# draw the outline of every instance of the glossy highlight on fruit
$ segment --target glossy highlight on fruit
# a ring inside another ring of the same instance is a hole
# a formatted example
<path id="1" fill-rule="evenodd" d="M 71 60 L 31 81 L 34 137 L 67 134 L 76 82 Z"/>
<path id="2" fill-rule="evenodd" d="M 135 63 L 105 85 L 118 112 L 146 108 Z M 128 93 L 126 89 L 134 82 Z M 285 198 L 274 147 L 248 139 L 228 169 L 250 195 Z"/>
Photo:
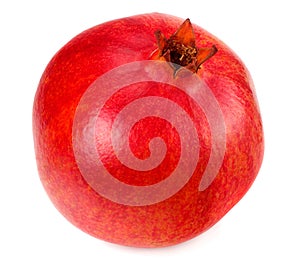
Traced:
<path id="1" fill-rule="evenodd" d="M 164 247 L 184 242 L 204 232 L 220 220 L 248 191 L 256 177 L 262 163 L 264 146 L 262 122 L 253 83 L 248 70 L 236 54 L 221 41 L 200 27 L 191 23 L 189 19 L 184 20 L 167 14 L 151 13 L 113 20 L 88 29 L 72 39 L 55 54 L 43 73 L 35 97 L 33 109 L 33 133 L 38 171 L 44 188 L 57 209 L 73 224 L 90 235 L 109 242 L 133 247 Z"/>

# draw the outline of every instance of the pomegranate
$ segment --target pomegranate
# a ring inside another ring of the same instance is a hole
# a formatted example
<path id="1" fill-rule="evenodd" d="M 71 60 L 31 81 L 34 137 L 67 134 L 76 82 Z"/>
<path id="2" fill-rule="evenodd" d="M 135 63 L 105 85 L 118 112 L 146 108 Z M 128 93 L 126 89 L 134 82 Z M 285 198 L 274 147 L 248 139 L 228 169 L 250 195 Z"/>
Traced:
<path id="1" fill-rule="evenodd" d="M 74 225 L 93 236 L 113 243 L 138 247 L 160 247 L 172 245 L 191 239 L 213 226 L 243 197 L 255 180 L 262 162 L 264 148 L 262 122 L 252 80 L 248 71 L 238 56 L 222 42 L 199 26 L 192 25 L 189 19 L 184 20 L 167 14 L 153 13 L 118 19 L 96 26 L 81 33 L 65 45 L 50 61 L 41 78 L 35 97 L 33 111 L 33 129 L 36 157 L 40 178 L 47 193 L 58 210 Z"/>

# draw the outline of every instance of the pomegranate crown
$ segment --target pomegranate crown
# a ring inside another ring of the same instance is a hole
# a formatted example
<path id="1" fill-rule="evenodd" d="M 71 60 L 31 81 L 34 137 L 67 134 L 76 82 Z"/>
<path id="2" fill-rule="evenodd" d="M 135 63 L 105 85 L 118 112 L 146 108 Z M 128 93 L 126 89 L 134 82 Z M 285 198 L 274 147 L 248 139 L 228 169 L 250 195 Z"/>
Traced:
<path id="1" fill-rule="evenodd" d="M 196 46 L 195 36 L 193 28 L 190 19 L 186 19 L 181 25 L 176 32 L 167 39 L 160 30 L 155 31 L 155 35 L 157 42 L 158 48 L 151 54 L 151 59 L 164 61 L 169 62 L 174 69 L 175 73 L 182 67 L 184 67 L 192 72 L 197 73 L 202 64 L 214 55 L 217 51 L 216 46 L 200 48 Z"/>

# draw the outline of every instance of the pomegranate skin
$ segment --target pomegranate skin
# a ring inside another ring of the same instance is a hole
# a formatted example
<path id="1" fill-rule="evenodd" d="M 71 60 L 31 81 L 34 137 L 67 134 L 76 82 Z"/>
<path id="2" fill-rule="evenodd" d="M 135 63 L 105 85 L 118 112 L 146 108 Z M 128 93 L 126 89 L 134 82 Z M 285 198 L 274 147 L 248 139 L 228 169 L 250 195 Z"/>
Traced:
<path id="1" fill-rule="evenodd" d="M 215 117 L 208 118 L 205 111 L 186 95 L 183 90 L 176 89 L 168 83 L 146 82 L 139 84 L 131 84 L 115 92 L 103 105 L 108 119 L 113 123 L 118 113 L 128 104 L 140 97 L 153 99 L 167 98 L 183 108 L 195 125 L 195 131 L 199 138 L 199 157 L 192 174 L 182 187 L 165 198 L 142 202 L 132 199 L 128 204 L 122 194 L 117 194 L 114 200 L 102 194 L 87 179 L 86 172 L 77 161 L 83 158 L 78 150 L 88 150 L 93 143 L 79 141 L 74 149 L 74 136 L 80 128 L 86 129 L 89 124 L 77 128 L 78 112 L 84 113 L 83 99 L 86 98 L 87 92 L 99 78 L 106 75 L 116 68 L 137 62 L 144 62 L 148 65 L 152 53 L 158 48 L 155 33 L 158 29 L 167 37 L 172 36 L 184 20 L 167 14 L 153 13 L 123 18 L 101 24 L 85 31 L 74 38 L 58 51 L 49 63 L 42 76 L 35 97 L 33 109 L 33 132 L 37 165 L 41 181 L 48 195 L 55 206 L 71 223 L 85 232 L 99 239 L 118 244 L 137 247 L 164 247 L 184 242 L 204 232 L 220 220 L 247 192 L 256 178 L 263 159 L 264 144 L 262 122 L 254 87 L 249 72 L 237 55 L 221 41 L 197 25 L 193 25 L 197 47 L 217 46 L 218 52 L 203 64 L 197 74 L 198 78 L 209 88 L 217 102 L 224 122 L 224 137 L 219 139 L 210 129 Z M 110 148 L 110 142 L 106 145 L 102 143 L 103 125 L 100 121 L 102 113 L 98 110 L 95 125 L 95 139 L 97 152 L 111 175 L 130 186 L 147 186 L 162 182 L 176 169 L 182 148 L 179 134 L 170 123 L 159 117 L 148 117 L 135 124 L 130 135 L 131 150 L 138 159 L 143 160 L 151 156 L 147 144 L 152 138 L 159 137 L 164 140 L 167 151 L 161 166 L 141 172 L 128 168 L 124 172 L 122 163 L 118 162 Z M 210 162 L 212 146 L 217 144 L 224 145 L 224 152 L 220 166 L 215 177 L 201 188 L 199 188 L 205 169 Z M 186 149 L 194 150 L 194 142 L 187 144 Z M 93 175 L 98 169 L 91 168 L 89 172 Z M 106 127 L 111 130 L 113 124 Z"/>

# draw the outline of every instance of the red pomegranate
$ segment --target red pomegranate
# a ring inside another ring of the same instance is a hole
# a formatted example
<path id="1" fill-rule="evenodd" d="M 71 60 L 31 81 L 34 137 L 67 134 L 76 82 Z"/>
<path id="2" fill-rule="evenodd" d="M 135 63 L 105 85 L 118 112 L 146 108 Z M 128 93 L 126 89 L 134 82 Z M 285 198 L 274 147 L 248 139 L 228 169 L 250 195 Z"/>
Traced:
<path id="1" fill-rule="evenodd" d="M 176 244 L 192 238 L 207 230 L 222 218 L 246 193 L 257 175 L 262 162 L 264 148 L 262 122 L 252 80 L 248 71 L 237 55 L 222 42 L 203 29 L 190 22 L 170 15 L 153 13 L 119 19 L 96 26 L 81 33 L 65 45 L 51 60 L 41 78 L 34 102 L 33 115 L 33 130 L 36 156 L 39 174 L 46 191 L 56 207 L 71 223 L 93 236 L 117 244 L 140 247 L 160 247 Z"/>

